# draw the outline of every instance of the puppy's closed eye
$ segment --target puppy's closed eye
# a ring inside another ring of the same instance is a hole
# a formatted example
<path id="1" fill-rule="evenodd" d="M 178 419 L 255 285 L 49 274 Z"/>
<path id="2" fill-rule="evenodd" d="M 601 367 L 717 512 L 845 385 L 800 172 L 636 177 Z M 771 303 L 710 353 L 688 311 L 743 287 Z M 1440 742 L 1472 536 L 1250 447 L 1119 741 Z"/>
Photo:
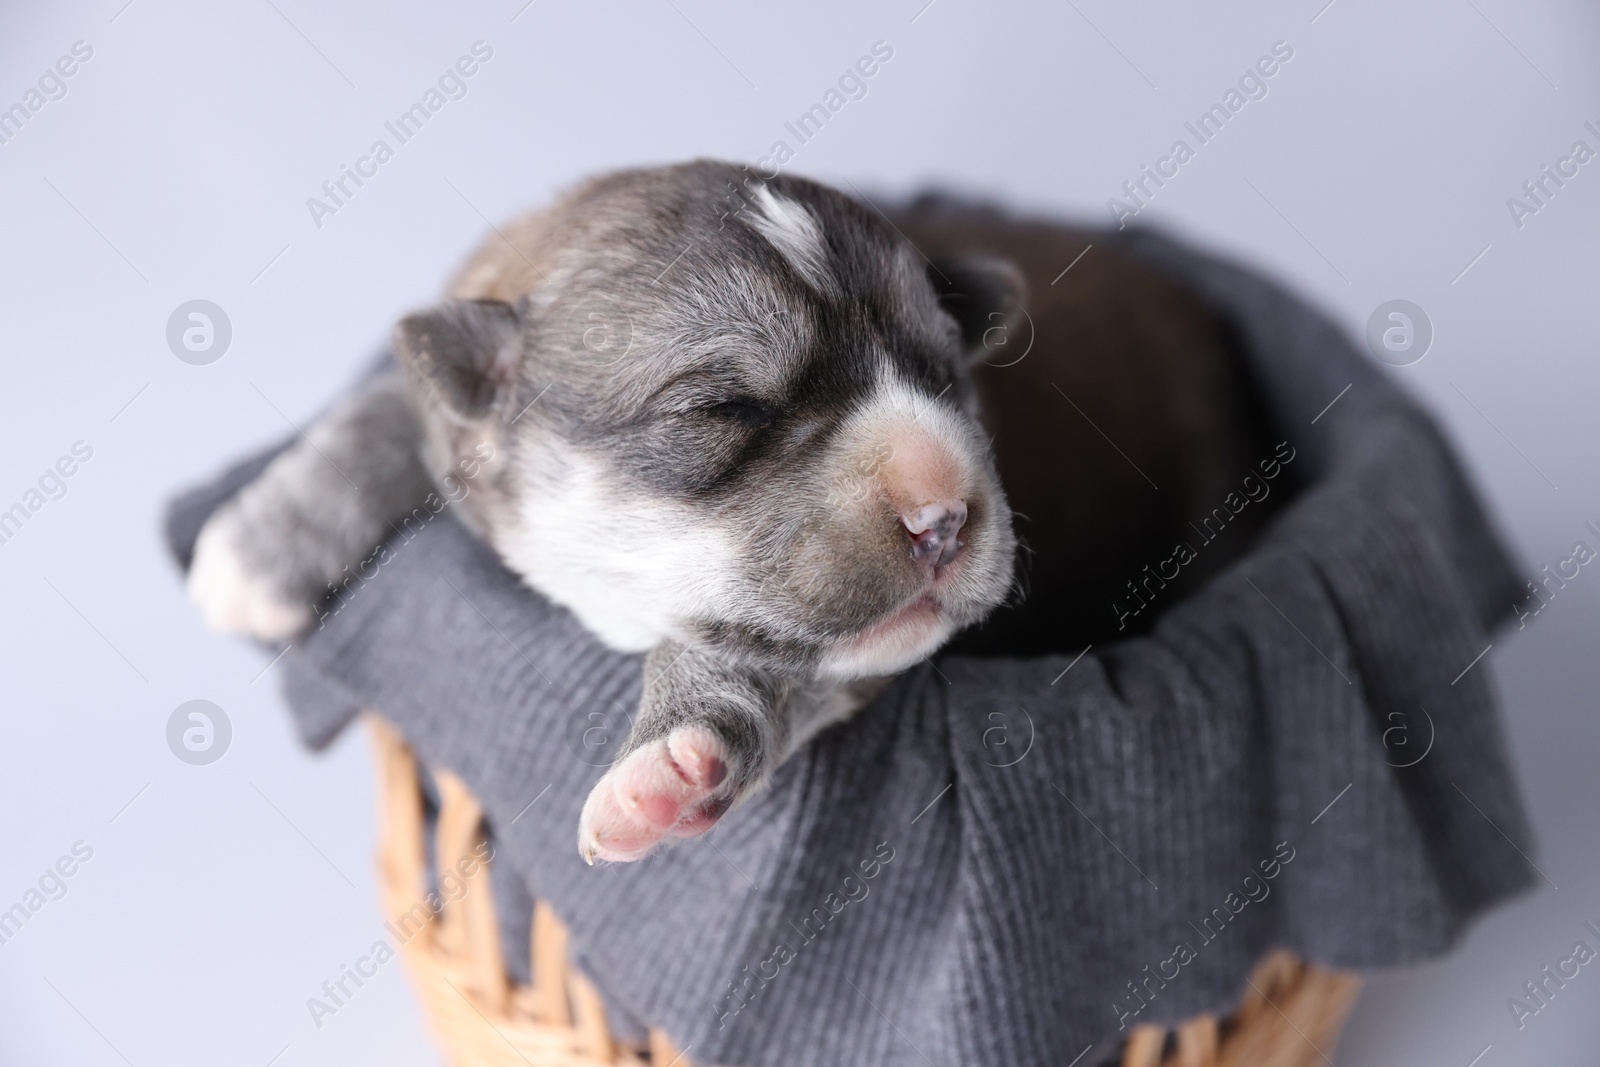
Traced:
<path id="1" fill-rule="evenodd" d="M 662 398 L 661 406 L 642 428 L 646 431 L 635 439 L 630 432 L 630 446 L 643 448 L 639 458 L 644 466 L 662 470 L 684 492 L 707 490 L 724 482 L 747 465 L 754 451 L 765 446 L 769 431 L 778 419 L 778 409 L 765 401 L 743 393 L 706 390 L 691 396 L 678 395 Z"/>
<path id="2" fill-rule="evenodd" d="M 773 406 L 752 397 L 736 397 L 706 405 L 700 409 L 702 413 L 712 418 L 748 427 L 761 429 L 770 426 L 776 419 L 777 411 Z"/>

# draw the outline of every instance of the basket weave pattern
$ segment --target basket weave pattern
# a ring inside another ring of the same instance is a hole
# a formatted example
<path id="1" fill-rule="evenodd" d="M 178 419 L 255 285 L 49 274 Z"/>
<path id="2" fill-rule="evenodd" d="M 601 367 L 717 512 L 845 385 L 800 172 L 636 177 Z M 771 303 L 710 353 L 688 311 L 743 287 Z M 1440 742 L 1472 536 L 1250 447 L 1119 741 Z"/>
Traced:
<path id="1" fill-rule="evenodd" d="M 515 986 L 506 974 L 489 879 L 470 876 L 457 900 L 445 902 L 435 921 L 425 923 L 400 945 L 435 1038 L 450 1067 L 693 1067 L 662 1031 L 652 1030 L 644 1048 L 613 1039 L 599 992 L 588 979 L 569 965 L 568 934 L 546 902 L 537 903 L 532 921 L 531 986 Z M 1360 986 L 1356 977 L 1306 964 L 1287 951 L 1273 951 L 1256 965 L 1236 1012 L 1224 1019 L 1201 1015 L 1175 1028 L 1145 1024 L 1132 1029 L 1122 1048 L 1121 1067 L 1314 1067 L 1327 1062 Z M 381 826 L 378 865 L 385 917 L 402 929 L 430 888 L 424 802 L 416 759 L 397 731 L 375 714 L 367 717 L 376 757 Z M 442 770 L 435 775 L 440 797 L 433 850 L 441 871 L 474 860 L 483 837 L 483 810 L 458 778 Z"/>

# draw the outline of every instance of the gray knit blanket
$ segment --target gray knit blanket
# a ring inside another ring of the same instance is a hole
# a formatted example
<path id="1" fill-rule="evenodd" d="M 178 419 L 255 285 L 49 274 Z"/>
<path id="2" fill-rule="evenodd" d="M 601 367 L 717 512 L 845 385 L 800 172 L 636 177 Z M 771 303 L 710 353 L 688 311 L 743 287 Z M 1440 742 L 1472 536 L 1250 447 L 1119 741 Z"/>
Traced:
<path id="1" fill-rule="evenodd" d="M 287 702 L 308 745 L 324 747 L 364 708 L 382 711 L 429 766 L 458 773 L 484 805 L 497 851 L 492 876 L 512 970 L 526 976 L 531 897 L 547 899 L 570 928 L 578 965 L 599 985 L 619 1027 L 662 1026 L 696 1063 L 766 1065 L 1055 1065 L 1101 1061 L 1133 1025 L 1230 1010 L 1253 960 L 1278 945 L 1330 966 L 1364 969 L 1412 962 L 1447 951 L 1474 915 L 1530 884 L 1530 833 L 1506 762 L 1486 646 L 1520 593 L 1520 581 L 1435 423 L 1326 318 L 1269 280 L 1145 231 L 1104 234 L 1193 287 L 1234 325 L 1304 484 L 1245 557 L 1187 600 L 1168 606 L 1149 635 L 1037 660 L 940 657 L 905 674 L 855 718 L 826 732 L 781 768 L 771 788 L 696 839 L 631 865 L 587 868 L 573 843 L 578 814 L 640 694 L 641 658 L 607 650 L 568 614 L 528 590 L 444 511 L 281 660 Z M 258 456 L 173 504 L 168 535 L 183 564 L 205 515 L 266 462 Z"/>

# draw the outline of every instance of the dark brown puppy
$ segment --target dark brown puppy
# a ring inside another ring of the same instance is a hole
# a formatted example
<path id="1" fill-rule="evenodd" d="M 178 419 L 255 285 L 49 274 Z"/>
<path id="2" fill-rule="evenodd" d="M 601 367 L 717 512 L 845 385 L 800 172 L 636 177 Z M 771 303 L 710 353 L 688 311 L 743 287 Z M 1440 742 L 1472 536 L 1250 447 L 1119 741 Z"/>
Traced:
<path id="1" fill-rule="evenodd" d="M 991 354 L 972 372 L 1020 543 L 1017 590 L 1007 604 L 946 647 L 970 654 L 1032 655 L 1080 648 L 1147 629 L 1160 612 L 1238 556 L 1277 503 L 1243 508 L 1218 537 L 1218 523 L 1201 526 L 1274 451 L 1276 437 L 1226 324 L 1189 291 L 1087 231 L 926 196 L 891 217 L 907 238 L 935 263 L 989 255 L 1014 265 L 1025 286 L 1023 313 L 993 319 L 985 344 Z M 1195 549 L 1192 563 L 1162 568 L 1180 543 Z M 953 290 L 970 280 L 951 278 Z"/>

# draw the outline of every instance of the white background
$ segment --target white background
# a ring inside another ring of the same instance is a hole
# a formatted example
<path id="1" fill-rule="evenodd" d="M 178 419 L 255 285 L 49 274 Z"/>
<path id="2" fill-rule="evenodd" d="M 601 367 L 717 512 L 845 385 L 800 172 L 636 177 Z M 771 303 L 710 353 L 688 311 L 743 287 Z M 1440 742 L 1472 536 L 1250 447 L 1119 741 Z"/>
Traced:
<path id="1" fill-rule="evenodd" d="M 1107 219 L 1105 202 L 1280 39 L 1295 56 L 1142 215 L 1280 273 L 1359 334 L 1371 310 L 1392 297 L 1420 303 L 1438 332 L 1427 358 L 1395 373 L 1439 414 L 1468 459 L 1529 575 L 1566 556 L 1600 514 L 1595 401 L 1600 162 L 1591 163 L 1519 230 L 1505 201 L 1600 122 L 1600 10 L 1581 2 L 1335 0 L 1187 5 L 1154 2 L 805 4 L 758 14 L 731 0 L 539 1 L 410 6 L 282 0 L 112 0 L 88 5 L 8 4 L 0 18 L 0 107 L 13 103 L 78 39 L 94 56 L 0 153 L 0 345 L 0 510 L 13 504 L 79 439 L 95 454 L 0 552 L 0 908 L 11 905 L 80 838 L 95 854 L 0 952 L 0 1064 L 437 1064 L 396 963 L 317 1030 L 304 1002 L 378 936 L 369 755 L 356 734 L 319 759 L 299 750 L 261 654 L 203 631 L 158 541 L 163 499 L 308 417 L 348 379 L 402 311 L 426 301 L 485 228 L 596 169 L 704 155 L 755 160 L 878 39 L 895 56 L 793 161 L 791 171 L 896 194 L 933 182 L 1035 208 Z M 1600 1039 L 1600 974 L 1588 967 L 1519 1032 L 1505 1002 L 1600 921 L 1597 569 L 1587 569 L 1524 631 L 1501 634 L 1484 663 L 1504 693 L 1510 742 L 1540 840 L 1541 889 L 1487 917 L 1450 959 L 1370 982 L 1336 1058 L 1341 1067 L 1591 1063 Z M 337 215 L 315 228 L 305 203 L 480 38 L 495 56 Z M 218 702 L 233 721 L 232 749 L 208 768 L 181 764 L 164 743 L 167 716 L 194 697 Z M 167 350 L 164 324 L 177 304 L 200 296 L 227 309 L 235 339 L 219 363 L 188 366 Z"/>

